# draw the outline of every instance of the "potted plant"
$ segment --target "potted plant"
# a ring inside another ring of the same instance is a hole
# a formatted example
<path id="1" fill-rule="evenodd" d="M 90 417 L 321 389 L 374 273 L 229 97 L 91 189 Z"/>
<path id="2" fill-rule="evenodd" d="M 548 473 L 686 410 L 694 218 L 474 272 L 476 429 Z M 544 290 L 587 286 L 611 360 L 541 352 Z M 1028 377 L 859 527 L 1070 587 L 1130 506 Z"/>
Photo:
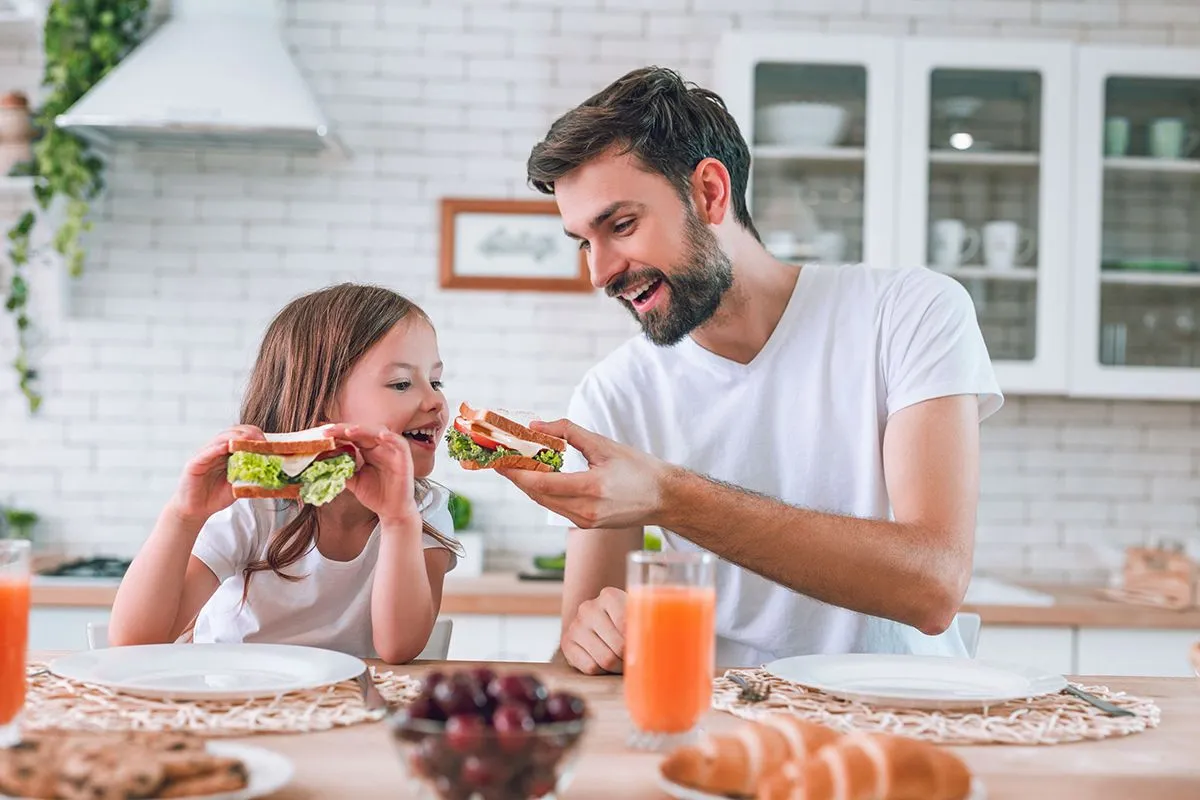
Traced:
<path id="1" fill-rule="evenodd" d="M 40 518 L 35 512 L 11 507 L 4 510 L 4 518 L 6 525 L 6 538 L 12 538 L 30 540 L 32 536 L 32 530 Z"/>

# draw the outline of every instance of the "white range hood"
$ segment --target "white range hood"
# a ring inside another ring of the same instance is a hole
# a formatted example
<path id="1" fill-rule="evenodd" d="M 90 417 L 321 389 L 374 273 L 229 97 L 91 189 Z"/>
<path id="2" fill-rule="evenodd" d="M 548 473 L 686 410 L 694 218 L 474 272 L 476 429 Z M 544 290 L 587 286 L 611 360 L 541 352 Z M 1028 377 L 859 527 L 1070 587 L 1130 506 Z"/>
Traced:
<path id="1" fill-rule="evenodd" d="M 56 117 L 56 124 L 102 147 L 121 142 L 168 146 L 272 148 L 313 152 L 338 147 L 326 120 L 281 37 L 276 0 L 173 0 L 171 17 L 66 112 Z"/>

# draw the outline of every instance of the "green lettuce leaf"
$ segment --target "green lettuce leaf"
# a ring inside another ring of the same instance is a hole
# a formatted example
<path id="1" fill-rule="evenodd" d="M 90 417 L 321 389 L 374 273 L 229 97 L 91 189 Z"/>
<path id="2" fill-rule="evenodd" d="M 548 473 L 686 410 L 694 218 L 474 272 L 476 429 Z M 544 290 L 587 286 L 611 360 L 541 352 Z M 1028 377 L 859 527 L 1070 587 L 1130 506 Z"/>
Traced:
<path id="1" fill-rule="evenodd" d="M 535 460 L 548 465 L 555 471 L 560 471 L 563 465 L 563 456 L 561 452 L 545 449 L 540 452 L 535 456 Z"/>
<path id="2" fill-rule="evenodd" d="M 494 451 L 480 446 L 466 435 L 452 428 L 447 431 L 445 438 L 449 455 L 456 460 L 473 461 L 485 466 L 503 455 L 519 455 L 514 451 L 500 446 Z"/>
<path id="3" fill-rule="evenodd" d="M 282 469 L 282 460 L 280 456 L 238 451 L 231 454 L 227 462 L 227 479 L 230 483 L 241 482 L 253 483 L 268 489 L 277 489 L 285 487 L 290 481 Z"/>
<path id="4" fill-rule="evenodd" d="M 319 506 L 329 502 L 344 490 L 346 482 L 355 472 L 356 466 L 354 458 L 348 454 L 344 453 L 329 459 L 317 461 L 312 464 L 299 475 L 300 485 L 299 495 L 302 502 L 310 505 Z"/>

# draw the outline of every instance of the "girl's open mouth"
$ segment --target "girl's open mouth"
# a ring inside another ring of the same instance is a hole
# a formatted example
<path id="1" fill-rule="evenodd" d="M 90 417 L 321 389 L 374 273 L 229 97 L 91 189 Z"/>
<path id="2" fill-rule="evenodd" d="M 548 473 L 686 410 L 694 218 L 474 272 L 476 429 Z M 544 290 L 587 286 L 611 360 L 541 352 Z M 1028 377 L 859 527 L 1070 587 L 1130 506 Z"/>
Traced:
<path id="1" fill-rule="evenodd" d="M 437 429 L 433 428 L 423 428 L 409 431 L 405 431 L 402 435 L 411 442 L 423 447 L 432 449 L 436 443 Z"/>

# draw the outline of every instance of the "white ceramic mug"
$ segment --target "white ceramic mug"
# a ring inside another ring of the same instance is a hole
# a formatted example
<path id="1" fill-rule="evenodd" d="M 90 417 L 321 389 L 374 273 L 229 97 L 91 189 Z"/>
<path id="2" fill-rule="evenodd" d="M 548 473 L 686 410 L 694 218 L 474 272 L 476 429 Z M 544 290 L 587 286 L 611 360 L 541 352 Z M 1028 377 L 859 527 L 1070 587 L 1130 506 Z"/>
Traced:
<path id="1" fill-rule="evenodd" d="M 1157 158 L 1180 158 L 1189 155 L 1200 142 L 1200 133 L 1194 132 L 1188 133 L 1184 120 L 1179 118 L 1160 118 L 1152 121 L 1149 126 L 1148 142 L 1150 154 Z"/>
<path id="2" fill-rule="evenodd" d="M 932 240 L 932 260 L 935 265 L 942 268 L 953 268 L 970 259 L 978 252 L 980 241 L 978 232 L 966 226 L 962 220 L 954 219 L 942 219 L 934 222 Z"/>
<path id="3" fill-rule="evenodd" d="M 1032 255 L 1036 241 L 1028 232 L 1024 232 L 1016 222 L 1002 220 L 989 222 L 983 226 L 983 238 L 984 260 L 987 267 L 994 269 L 1009 269 L 1028 260 Z"/>

